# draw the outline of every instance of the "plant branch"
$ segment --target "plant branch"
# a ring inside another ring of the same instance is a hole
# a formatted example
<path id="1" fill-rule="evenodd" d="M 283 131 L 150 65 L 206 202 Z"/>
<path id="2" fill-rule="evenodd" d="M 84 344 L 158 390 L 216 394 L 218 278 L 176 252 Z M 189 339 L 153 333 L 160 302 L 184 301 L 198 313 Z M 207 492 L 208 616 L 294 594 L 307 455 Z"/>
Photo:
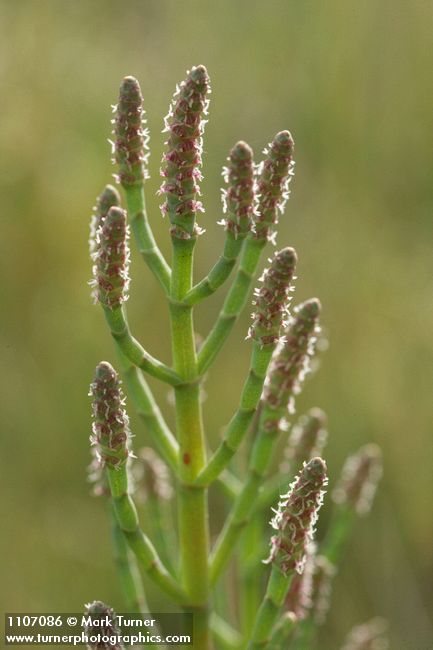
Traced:
<path id="1" fill-rule="evenodd" d="M 274 343 L 263 346 L 258 342 L 254 341 L 249 373 L 243 388 L 239 407 L 227 427 L 223 440 L 205 468 L 196 479 L 196 486 L 206 486 L 216 479 L 227 465 L 239 447 L 253 419 L 260 399 L 267 370 L 275 345 Z"/>
<path id="2" fill-rule="evenodd" d="M 157 279 L 165 291 L 166 295 L 169 293 L 171 270 L 158 247 L 154 238 L 147 216 L 143 182 L 142 184 L 125 187 L 125 193 L 128 213 L 132 231 L 134 235 L 138 248 L 146 263 Z"/>
<path id="3" fill-rule="evenodd" d="M 104 314 L 112 335 L 124 355 L 136 366 L 149 374 L 170 385 L 174 386 L 182 383 L 180 376 L 173 370 L 147 353 L 141 345 L 132 335 L 129 328 L 123 308 L 119 306 L 111 309 L 103 304 Z"/>
<path id="4" fill-rule="evenodd" d="M 226 297 L 221 311 L 214 326 L 203 344 L 198 355 L 198 368 L 199 374 L 203 374 L 211 365 L 230 333 L 238 317 L 246 303 L 257 268 L 262 250 L 267 242 L 256 239 L 250 235 L 246 240 L 242 253 L 239 266 L 230 289 Z"/>
<path id="5" fill-rule="evenodd" d="M 131 497 L 128 492 L 128 480 L 126 468 L 126 463 L 115 468 L 108 466 L 107 472 L 114 510 L 120 527 L 123 532 L 128 543 L 136 558 L 140 569 L 144 572 L 165 592 L 178 602 L 184 602 L 186 597 L 185 592 L 175 579 L 171 576 L 160 560 L 155 549 L 150 541 L 140 528 L 136 509 Z"/>
<path id="6" fill-rule="evenodd" d="M 135 405 L 136 411 L 145 424 L 154 444 L 158 451 L 176 475 L 178 468 L 178 460 L 179 446 L 173 434 L 166 423 L 150 389 L 142 373 L 122 352 L 118 346 L 118 353 L 122 366 L 124 378 L 128 393 Z"/>

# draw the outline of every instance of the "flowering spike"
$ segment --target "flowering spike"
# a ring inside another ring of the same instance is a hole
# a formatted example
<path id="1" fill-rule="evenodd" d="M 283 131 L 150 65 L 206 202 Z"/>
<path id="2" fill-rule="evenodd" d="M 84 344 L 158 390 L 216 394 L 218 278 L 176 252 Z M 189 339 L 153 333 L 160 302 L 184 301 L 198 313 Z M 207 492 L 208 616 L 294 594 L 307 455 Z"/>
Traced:
<path id="1" fill-rule="evenodd" d="M 143 99 L 139 83 L 134 77 L 128 76 L 123 79 L 120 87 L 118 104 L 115 108 L 114 133 L 116 139 L 113 145 L 115 159 L 119 168 L 119 172 L 116 178 L 126 188 L 140 183 L 148 177 L 147 163 L 148 157 L 148 143 L 149 139 L 148 130 L 143 127 L 145 123 L 144 112 L 142 105 Z"/>
<path id="2" fill-rule="evenodd" d="M 177 89 L 168 115 L 165 119 L 165 129 L 168 133 L 166 144 L 168 149 L 163 158 L 161 171 L 164 181 L 159 191 L 165 195 L 166 200 L 162 207 L 162 211 L 169 214 L 172 236 L 179 239 L 190 239 L 196 237 L 201 232 L 195 222 L 197 212 L 203 211 L 202 203 L 195 198 L 201 193 L 198 183 L 201 179 L 200 167 L 202 162 L 202 138 L 205 122 L 203 117 L 207 112 L 208 101 L 205 96 L 210 92 L 208 75 L 205 67 L 201 65 L 193 68 Z"/>
<path id="3" fill-rule="evenodd" d="M 89 243 L 90 252 L 93 260 L 99 246 L 99 236 L 98 232 L 105 219 L 110 208 L 114 206 L 119 207 L 121 203 L 120 196 L 116 188 L 111 185 L 107 185 L 97 199 L 97 202 L 91 219 Z"/>
<path id="4" fill-rule="evenodd" d="M 273 355 L 267 375 L 262 398 L 268 408 L 266 426 L 270 431 L 286 425 L 285 418 L 286 412 L 294 413 L 294 396 L 300 392 L 303 380 L 309 371 L 309 359 L 314 353 L 314 346 L 317 334 L 320 330 L 318 322 L 321 307 L 318 299 L 311 299 L 301 304 L 294 309 L 294 315 L 290 318 L 289 323 L 284 332 L 284 337 L 278 345 Z"/>
<path id="5" fill-rule="evenodd" d="M 285 451 L 286 458 L 291 462 L 298 464 L 313 457 L 321 454 L 326 444 L 328 434 L 325 428 L 326 424 L 326 415 L 320 408 L 313 408 L 305 415 L 301 416 L 296 424 L 292 428 L 288 444 Z"/>
<path id="6" fill-rule="evenodd" d="M 276 253 L 270 261 L 270 268 L 265 270 L 261 278 L 262 286 L 255 291 L 253 321 L 248 333 L 248 337 L 257 340 L 263 345 L 274 343 L 280 339 L 281 328 L 285 326 L 288 313 L 287 307 L 289 301 L 288 297 L 294 275 L 297 259 L 295 249 L 287 247 Z"/>
<path id="7" fill-rule="evenodd" d="M 335 502 L 346 505 L 352 508 L 360 515 L 365 515 L 370 511 L 377 487 L 379 481 L 382 475 L 382 454 L 380 449 L 377 444 L 370 443 L 360 448 L 357 453 L 348 457 L 343 467 L 340 479 L 332 495 Z"/>
<path id="8" fill-rule="evenodd" d="M 136 495 L 141 502 L 145 502 L 149 498 L 155 498 L 159 500 L 170 500 L 173 495 L 173 489 L 170 480 L 170 476 L 168 468 L 164 461 L 156 454 L 152 448 L 144 447 L 137 453 L 137 460 L 134 464 L 133 471 L 133 481 Z"/>
<path id="9" fill-rule="evenodd" d="M 128 299 L 129 275 L 129 248 L 128 244 L 129 230 L 126 219 L 126 212 L 120 208 L 114 206 L 109 209 L 105 218 L 98 229 L 96 238 L 97 248 L 93 255 L 94 261 L 93 272 L 94 278 L 90 284 L 94 287 L 93 294 L 96 301 L 111 309 L 120 305 Z"/>
<path id="10" fill-rule="evenodd" d="M 87 645 L 88 650 L 108 650 L 109 648 L 115 650 L 123 650 L 124 646 L 118 640 L 121 634 L 116 621 L 116 615 L 113 609 L 101 601 L 95 601 L 85 605 L 85 615 L 86 619 L 91 618 L 91 622 L 85 624 L 85 633 L 89 640 L 93 637 L 94 641 L 90 641 Z"/>
<path id="11" fill-rule="evenodd" d="M 318 512 L 323 502 L 324 488 L 328 483 L 326 463 L 321 458 L 317 457 L 304 464 L 303 468 L 296 479 L 290 486 L 288 493 L 282 496 L 274 517 L 271 522 L 272 527 L 278 532 L 271 537 L 271 546 L 269 558 L 264 562 L 275 564 L 284 575 L 296 570 L 299 574 L 303 572 L 306 554 L 307 546 L 313 539 L 315 530 L 314 526 L 318 517 Z"/>
<path id="12" fill-rule="evenodd" d="M 91 383 L 89 395 L 93 398 L 92 406 L 93 416 L 92 434 L 90 438 L 91 443 L 95 450 L 95 455 L 101 466 L 109 465 L 117 469 L 124 465 L 131 454 L 129 447 L 130 434 L 128 417 L 124 408 L 125 401 L 121 387 L 121 383 L 115 369 L 107 362 L 103 361 L 97 365 L 93 382 Z"/>
<path id="13" fill-rule="evenodd" d="M 223 174 L 228 185 L 227 190 L 223 190 L 223 198 L 224 212 L 228 215 L 224 221 L 225 228 L 233 233 L 235 237 L 239 236 L 243 237 L 251 230 L 254 205 L 254 176 L 253 151 L 246 142 L 239 141 L 232 149 L 228 158 L 228 166 L 224 168 Z"/>
<path id="14" fill-rule="evenodd" d="M 354 627 L 349 634 L 341 650 L 387 650 L 389 644 L 385 634 L 388 626 L 386 620 L 377 617 L 361 625 Z"/>
<path id="15" fill-rule="evenodd" d="M 289 196 L 289 184 L 294 172 L 294 162 L 292 158 L 293 154 L 294 142 L 291 135 L 287 130 L 278 133 L 265 151 L 266 159 L 258 166 L 258 181 L 257 185 L 258 195 L 258 204 L 255 216 L 255 235 L 257 239 L 268 239 L 272 241 L 276 237 L 272 227 L 278 223 L 278 211 L 282 212 L 286 201 Z"/>

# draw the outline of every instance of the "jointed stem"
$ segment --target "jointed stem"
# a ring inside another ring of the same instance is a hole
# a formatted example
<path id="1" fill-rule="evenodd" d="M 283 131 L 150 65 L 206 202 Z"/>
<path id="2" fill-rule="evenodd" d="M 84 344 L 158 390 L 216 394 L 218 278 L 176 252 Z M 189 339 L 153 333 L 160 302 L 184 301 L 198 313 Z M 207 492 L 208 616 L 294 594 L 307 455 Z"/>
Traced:
<path id="1" fill-rule="evenodd" d="M 145 202 L 144 188 L 142 183 L 125 187 L 125 192 L 128 212 L 132 230 L 137 243 L 138 248 L 148 266 L 160 283 L 167 295 L 168 295 L 170 287 L 170 279 L 171 273 L 170 268 L 159 249 L 156 243 L 150 226 L 147 217 Z"/>
<path id="2" fill-rule="evenodd" d="M 144 534 L 140 528 L 136 510 L 128 491 L 128 479 L 125 463 L 117 469 L 108 466 L 107 471 L 114 510 L 120 527 L 131 549 L 135 555 L 139 568 L 152 578 L 156 584 L 176 601 L 181 603 L 185 598 L 185 593 L 181 587 L 168 572 L 162 563 L 149 539 Z"/>
<path id="3" fill-rule="evenodd" d="M 145 351 L 137 340 L 133 338 L 128 325 L 124 311 L 121 307 L 110 308 L 103 306 L 105 316 L 112 335 L 123 353 L 134 365 L 164 382 L 174 386 L 178 384 L 182 381 L 179 375 L 170 368 L 158 360 L 154 358 Z"/>
<path id="4" fill-rule="evenodd" d="M 128 393 L 135 405 L 138 414 L 143 420 L 155 446 L 161 455 L 175 473 L 177 472 L 179 446 L 171 431 L 165 421 L 156 403 L 153 395 L 140 369 L 130 362 L 128 358 L 117 348 L 123 369 L 123 374 Z"/>
<path id="5" fill-rule="evenodd" d="M 272 630 L 289 589 L 293 574 L 285 575 L 274 565 L 271 572 L 265 597 L 258 613 L 250 642 L 247 647 L 247 650 L 263 650 L 267 648 L 271 638 Z"/>
<path id="6" fill-rule="evenodd" d="M 181 568 L 184 587 L 188 595 L 184 603 L 186 609 L 194 612 L 194 647 L 198 650 L 209 650 L 211 646 L 208 605 L 209 593 L 208 559 L 209 545 L 207 498 L 206 489 L 194 487 L 194 481 L 206 462 L 194 336 L 192 313 L 192 308 L 180 303 L 191 287 L 194 240 L 182 240 L 173 238 L 173 266 L 171 292 L 172 303 L 170 308 L 171 314 L 173 355 L 174 368 L 186 383 L 175 387 L 176 409 L 176 424 L 179 447 L 179 484 L 178 493 L 179 531 L 181 554 Z"/>
<path id="7" fill-rule="evenodd" d="M 264 426 L 267 419 L 267 407 L 265 404 L 260 416 L 257 435 L 253 445 L 246 480 L 239 494 L 236 499 L 231 512 L 215 545 L 212 556 L 211 567 L 211 576 L 212 582 L 216 581 L 228 559 L 230 551 L 239 539 L 242 531 L 250 520 L 257 503 L 258 494 L 271 462 L 278 431 L 267 431 Z"/>
<path id="8" fill-rule="evenodd" d="M 242 253 L 240 263 L 232 285 L 227 295 L 222 309 L 214 326 L 205 341 L 198 355 L 198 368 L 199 374 L 203 374 L 209 367 L 223 345 L 245 304 L 250 290 L 259 261 L 261 252 L 267 241 L 256 239 L 250 235 L 246 240 Z"/>
<path id="9" fill-rule="evenodd" d="M 196 485 L 208 485 L 217 478 L 220 473 L 227 465 L 239 447 L 253 419 L 262 391 L 266 373 L 275 345 L 271 344 L 261 347 L 258 342 L 254 342 L 249 374 L 243 388 L 240 405 L 227 427 L 223 440 L 205 468 L 199 475 L 196 481 Z"/>
<path id="10" fill-rule="evenodd" d="M 229 276 L 235 264 L 244 243 L 244 238 L 238 237 L 236 239 L 231 231 L 227 231 L 223 253 L 205 278 L 204 278 L 188 292 L 184 299 L 184 303 L 190 305 L 196 304 L 206 297 L 215 292 L 226 280 Z"/>
<path id="11" fill-rule="evenodd" d="M 119 525 L 113 508 L 111 506 L 112 516 L 112 535 L 114 551 L 114 557 L 117 567 L 126 605 L 126 611 L 133 613 L 147 613 L 149 610 L 146 602 L 143 588 L 135 559 L 130 553 L 124 534 Z"/>

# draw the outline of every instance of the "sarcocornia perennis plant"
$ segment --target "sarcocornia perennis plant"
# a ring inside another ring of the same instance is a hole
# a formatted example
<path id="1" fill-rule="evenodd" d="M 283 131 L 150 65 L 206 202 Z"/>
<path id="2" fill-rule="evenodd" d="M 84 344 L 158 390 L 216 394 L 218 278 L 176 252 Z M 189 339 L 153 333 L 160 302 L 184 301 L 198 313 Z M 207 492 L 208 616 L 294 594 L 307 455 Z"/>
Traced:
<path id="1" fill-rule="evenodd" d="M 166 147 L 162 157 L 161 212 L 166 219 L 173 249 L 170 263 L 164 258 L 153 235 L 145 204 L 145 185 L 154 194 L 147 168 L 148 140 L 140 85 L 132 76 L 124 78 L 114 111 L 112 145 L 117 180 L 124 194 L 108 184 L 98 198 L 91 224 L 92 294 L 101 307 L 118 351 L 119 369 L 104 361 L 97 365 L 90 391 L 93 402 L 92 461 L 89 472 L 95 494 L 106 497 L 112 517 L 114 547 L 124 598 L 124 612 L 149 612 L 141 576 L 151 579 L 167 597 L 167 609 L 193 613 L 193 646 L 196 650 L 225 649 L 275 649 L 311 650 L 317 647 L 316 631 L 326 618 L 336 566 L 356 517 L 369 509 L 381 471 L 380 449 L 370 444 L 350 458 L 334 491 L 333 515 L 327 532 L 314 537 L 328 480 L 326 463 L 321 456 L 327 439 L 325 413 L 316 407 L 294 420 L 296 397 L 303 387 L 320 330 L 321 303 L 315 297 L 291 306 L 298 256 L 293 248 L 276 246 L 278 219 L 283 213 L 294 168 L 294 142 L 288 130 L 277 133 L 263 152 L 263 161 L 256 163 L 251 146 L 240 140 L 228 152 L 221 219 L 225 234 L 224 249 L 207 276 L 196 282 L 193 275 L 194 251 L 205 225 L 200 187 L 202 176 L 202 143 L 211 87 L 205 66 L 193 67 L 178 86 L 164 124 Z M 251 360 L 236 411 L 230 416 L 217 449 L 211 449 L 203 427 L 201 385 L 245 306 L 253 313 L 244 345 L 251 348 Z M 154 358 L 132 334 L 127 318 L 130 230 L 132 243 L 157 281 L 168 302 L 171 327 L 171 366 Z M 199 347 L 194 333 L 194 310 L 231 278 L 231 284 L 215 323 Z M 147 384 L 147 374 L 163 382 L 175 392 L 175 431 L 170 429 Z M 227 501 L 226 520 L 215 540 L 209 538 L 209 490 L 216 485 Z M 130 432 L 127 409 L 135 407 L 144 422 L 143 450 L 140 431 Z M 96 600 L 87 610 L 115 614 L 108 606 Z M 259 278 L 257 273 L 263 253 L 269 259 Z M 166 648 L 163 640 L 151 647 Z M 234 462 L 240 453 L 244 462 Z"/>

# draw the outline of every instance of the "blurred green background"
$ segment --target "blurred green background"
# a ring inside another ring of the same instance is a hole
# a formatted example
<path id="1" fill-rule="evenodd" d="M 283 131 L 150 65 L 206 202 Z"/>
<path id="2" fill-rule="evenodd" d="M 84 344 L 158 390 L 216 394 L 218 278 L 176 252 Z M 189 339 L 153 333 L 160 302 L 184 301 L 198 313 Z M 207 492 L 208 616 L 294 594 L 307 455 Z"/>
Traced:
<path id="1" fill-rule="evenodd" d="M 165 253 L 170 256 L 167 227 L 158 210 L 159 163 L 163 147 L 162 124 L 174 87 L 191 65 L 205 63 L 214 87 L 204 149 L 204 234 L 197 252 L 197 278 L 206 272 L 222 245 L 223 231 L 215 223 L 220 217 L 220 173 L 229 149 L 241 137 L 253 146 L 257 157 L 276 131 L 289 127 L 296 141 L 296 171 L 291 198 L 279 228 L 279 245 L 294 245 L 300 257 L 296 301 L 317 295 L 323 302 L 323 324 L 330 347 L 321 357 L 321 370 L 310 380 L 297 404 L 298 413 L 316 404 L 329 414 L 330 440 L 327 455 L 332 484 L 346 455 L 368 440 L 382 445 L 386 472 L 370 518 L 360 523 L 335 583 L 332 614 L 321 637 L 321 650 L 335 650 L 348 629 L 376 614 L 389 618 L 393 650 L 428 650 L 433 640 L 427 613 L 432 581 L 432 424 L 433 318 L 432 191 L 433 172 L 431 78 L 433 63 L 431 3 L 420 0 L 346 1 L 211 1 L 4 0 L 0 4 L 0 74 L 1 92 L 0 147 L 2 300 L 0 405 L 1 413 L 2 610 L 11 612 L 81 611 L 82 603 L 98 597 L 121 608 L 103 503 L 89 497 L 86 481 L 90 408 L 87 392 L 95 364 L 102 358 L 117 361 L 101 313 L 89 299 L 88 223 L 94 199 L 113 172 L 108 143 L 111 111 L 122 75 L 133 74 L 141 81 L 151 134 L 151 174 L 147 195 L 152 223 Z M 207 380 L 205 416 L 209 440 L 214 444 L 235 406 L 248 363 L 250 344 L 243 339 L 249 322 L 248 308 Z M 154 354 L 169 362 L 167 314 L 158 286 L 135 256 L 129 311 L 134 332 Z M 197 311 L 197 331 L 207 333 L 220 306 L 224 290 Z M 155 385 L 156 394 L 173 421 L 165 390 Z M 146 439 L 141 424 L 133 417 L 137 446 Z"/>

